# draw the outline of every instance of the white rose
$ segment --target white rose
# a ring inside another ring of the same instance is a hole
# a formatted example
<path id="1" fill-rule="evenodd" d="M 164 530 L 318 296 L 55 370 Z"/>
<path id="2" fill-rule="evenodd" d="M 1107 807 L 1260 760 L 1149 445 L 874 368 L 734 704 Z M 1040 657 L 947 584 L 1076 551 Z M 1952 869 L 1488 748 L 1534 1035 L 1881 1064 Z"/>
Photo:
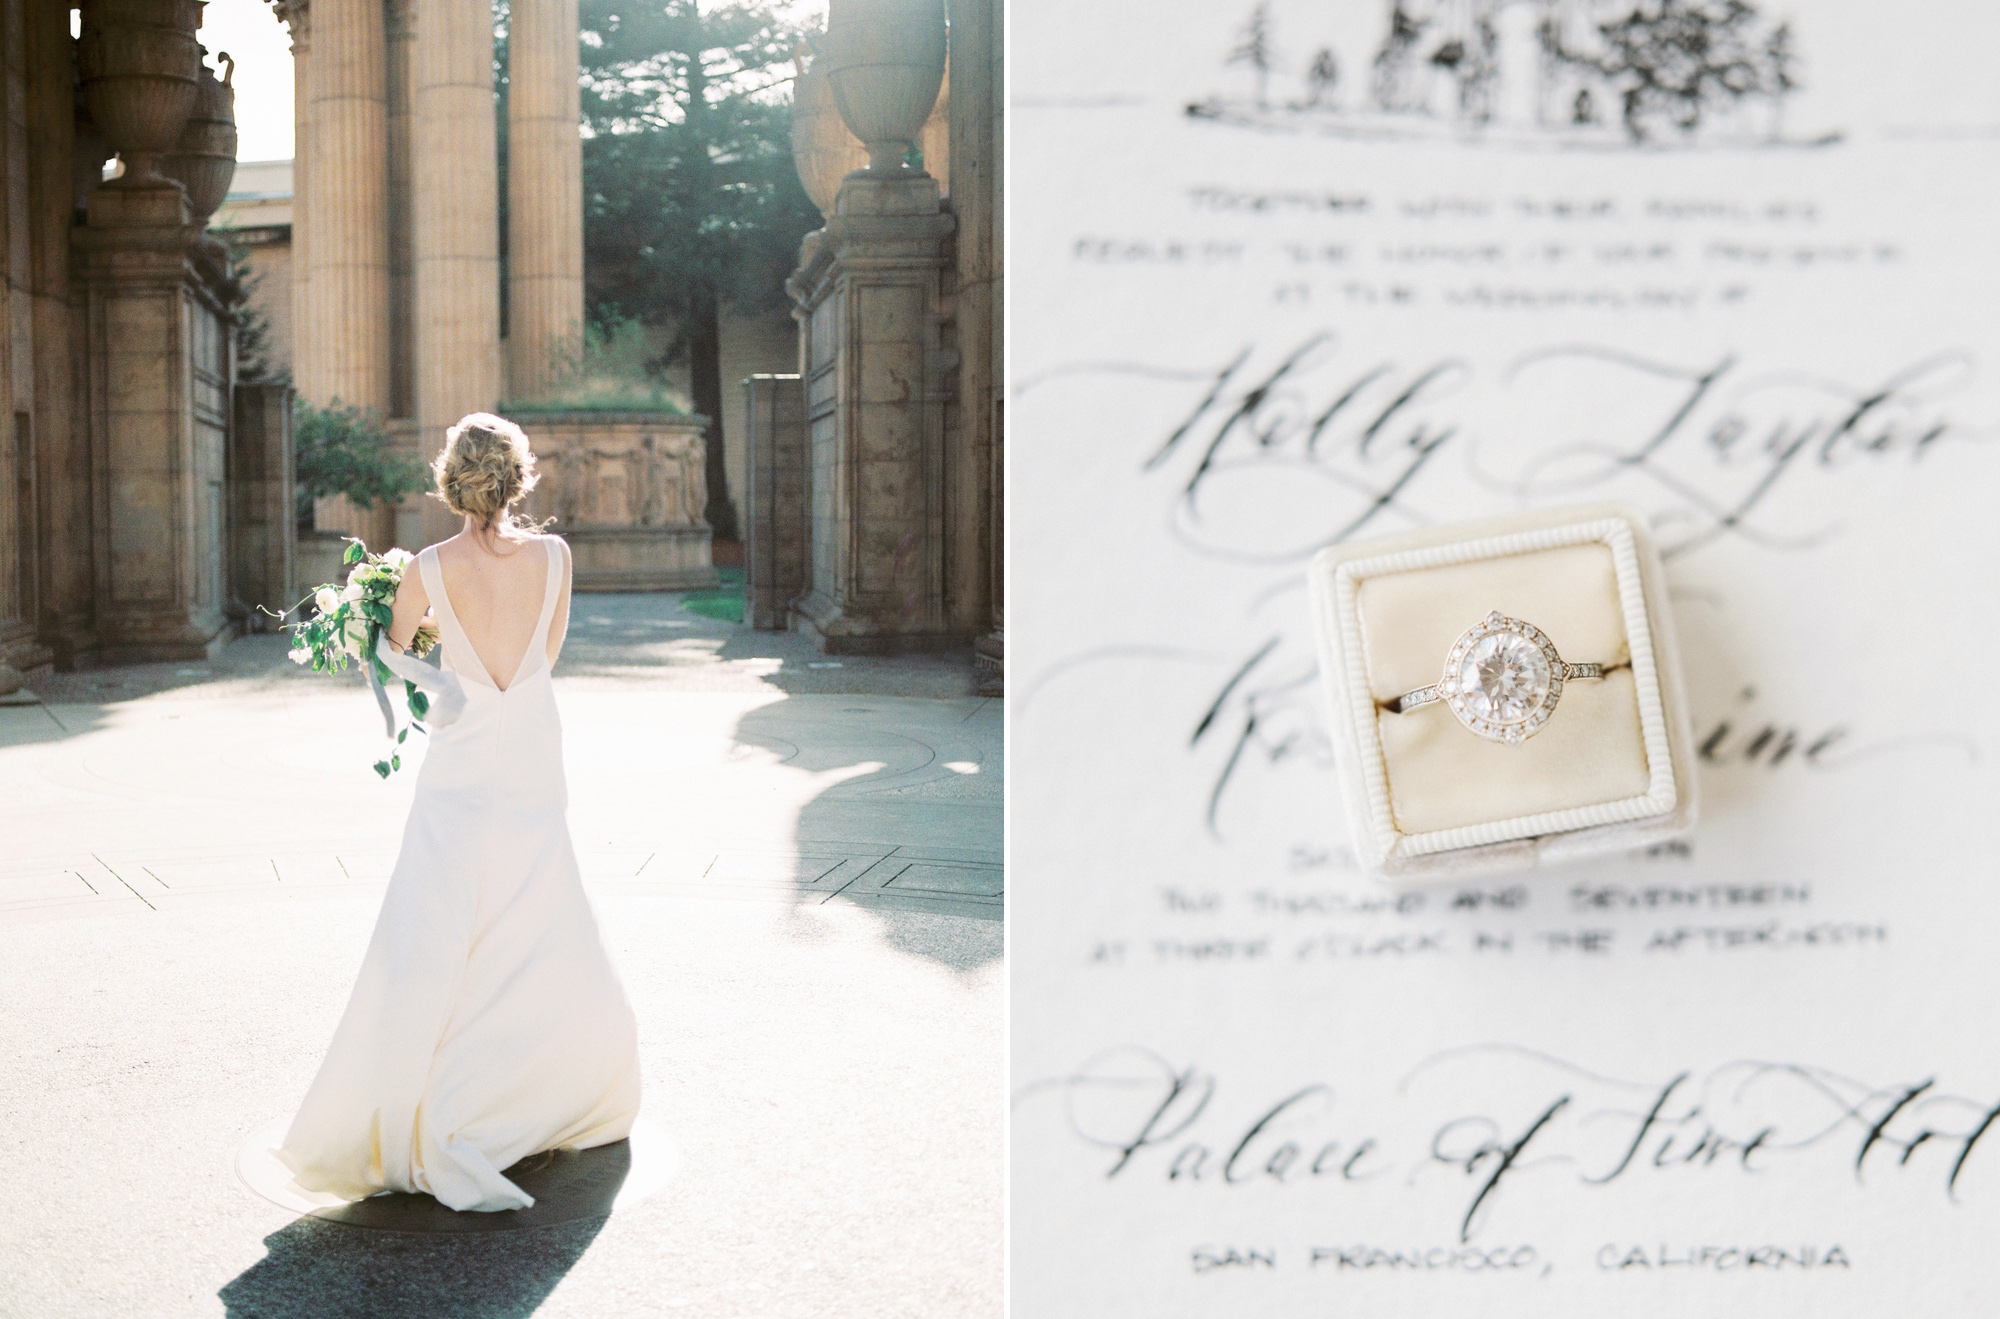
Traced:
<path id="1" fill-rule="evenodd" d="M 340 599 L 330 587 L 321 587 L 316 591 L 314 599 L 319 612 L 323 615 L 332 613 L 337 607 Z"/>
<path id="2" fill-rule="evenodd" d="M 409 551 L 398 548 L 392 548 L 384 553 L 381 557 L 387 566 L 399 570 L 415 557 Z"/>
<path id="3" fill-rule="evenodd" d="M 351 580 L 341 594 L 339 599 L 349 602 L 355 602 L 361 600 L 366 592 L 363 586 L 359 581 Z"/>

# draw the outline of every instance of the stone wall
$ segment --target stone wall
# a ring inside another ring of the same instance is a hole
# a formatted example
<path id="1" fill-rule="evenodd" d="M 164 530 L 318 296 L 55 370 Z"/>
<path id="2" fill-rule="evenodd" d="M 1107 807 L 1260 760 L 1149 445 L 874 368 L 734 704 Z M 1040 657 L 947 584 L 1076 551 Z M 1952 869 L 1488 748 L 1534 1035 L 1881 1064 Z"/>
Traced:
<path id="1" fill-rule="evenodd" d="M 276 374 L 288 374 L 292 368 L 292 306 L 291 283 L 293 275 L 290 225 L 240 229 L 228 236 L 245 250 L 247 295 L 250 306 L 265 317 L 268 327 L 266 340 L 269 364 Z"/>
<path id="2" fill-rule="evenodd" d="M 736 385 L 754 376 L 797 373 L 799 365 L 799 341 L 797 327 L 787 307 L 779 307 L 758 315 L 746 315 L 730 310 L 720 315 L 720 377 L 725 384 L 721 419 L 727 492 L 737 508 L 739 525 L 747 528 L 750 432 L 744 392 Z"/>
<path id="3" fill-rule="evenodd" d="M 659 413 L 577 413 L 524 414 L 514 418 L 529 434 L 541 479 L 522 507 L 529 518 L 556 518 L 550 529 L 571 543 L 577 591 L 636 591 L 689 589 L 716 585 L 719 579 L 711 560 L 711 530 L 702 513 L 706 496 L 703 437 L 705 417 Z"/>
<path id="4" fill-rule="evenodd" d="M 49 172 L 38 167 L 34 133 L 48 129 L 44 120 L 53 90 L 47 71 L 36 67 L 56 53 L 48 48 L 50 14 L 7 3 L 0 10 L 0 197 L 7 199 L 1 208 L 0 299 L 0 697 L 19 687 L 21 672 L 48 663 L 52 651 L 37 636 L 45 566 L 40 533 L 37 424 L 43 401 L 38 359 L 33 355 L 42 297 L 63 292 L 49 286 L 47 204 L 67 201 L 66 179 L 53 179 L 58 195 L 48 198 Z M 58 254 L 54 274 L 61 276 L 63 258 Z M 66 226 L 67 210 L 57 212 Z"/>
<path id="5" fill-rule="evenodd" d="M 745 538 L 746 599 L 745 620 L 760 630 L 784 630 L 790 626 L 790 603 L 807 588 L 810 526 L 807 510 L 805 399 L 800 375 L 753 375 L 743 381 L 747 468 L 743 499 Z"/>
<path id="6" fill-rule="evenodd" d="M 293 447 L 291 436 L 291 388 L 280 384 L 256 384 L 237 386 L 229 457 L 232 597 L 248 631 L 266 631 L 277 625 L 268 613 L 281 613 L 303 593 L 296 579 L 295 556 Z"/>
<path id="7" fill-rule="evenodd" d="M 956 67 L 950 107 L 950 200 L 957 217 L 953 331 L 959 356 L 959 377 L 954 404 L 953 504 L 961 513 L 954 523 L 952 596 L 955 622 L 981 632 L 975 650 L 984 694 L 999 694 L 1003 680 L 1004 654 L 1004 196 L 1004 139 L 1003 0 L 951 0 L 949 7 Z"/>

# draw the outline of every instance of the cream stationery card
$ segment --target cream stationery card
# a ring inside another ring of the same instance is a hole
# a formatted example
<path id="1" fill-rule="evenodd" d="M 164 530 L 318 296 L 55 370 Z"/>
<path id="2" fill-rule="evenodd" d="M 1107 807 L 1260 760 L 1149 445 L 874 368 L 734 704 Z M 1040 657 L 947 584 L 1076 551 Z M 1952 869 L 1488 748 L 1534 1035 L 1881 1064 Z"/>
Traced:
<path id="1" fill-rule="evenodd" d="M 1974 1314 L 2000 1309 L 2000 962 L 1990 949 L 2000 918 L 2000 712 L 1983 677 L 2000 653 L 2000 86 L 1989 72 L 2000 12 L 1962 0 L 1883 6 L 1852 0 L 1397 0 L 1013 3 L 1011 40 L 1012 492 L 1012 1293 L 1018 1312 L 1040 1316 Z M 1303 572 L 1316 548 L 1463 518 L 1606 498 L 1642 508 L 1661 542 L 1689 687 L 1704 819 L 1685 844 L 1481 883 L 1389 888 L 1358 875 L 1332 776 Z"/>

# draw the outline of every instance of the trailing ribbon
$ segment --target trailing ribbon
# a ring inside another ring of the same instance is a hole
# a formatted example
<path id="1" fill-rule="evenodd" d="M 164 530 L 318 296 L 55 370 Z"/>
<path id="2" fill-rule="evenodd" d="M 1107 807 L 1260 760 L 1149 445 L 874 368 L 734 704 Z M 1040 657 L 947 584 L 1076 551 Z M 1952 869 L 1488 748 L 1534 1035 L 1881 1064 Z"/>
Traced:
<path id="1" fill-rule="evenodd" d="M 375 654 L 392 672 L 423 690 L 431 701 L 423 722 L 432 727 L 443 727 L 455 722 L 464 709 L 466 696 L 457 675 L 445 670 L 441 666 L 394 649 L 385 633 L 378 638 Z M 369 678 L 385 721 L 386 735 L 393 739 L 397 732 L 393 710 L 376 666 L 369 664 Z"/>

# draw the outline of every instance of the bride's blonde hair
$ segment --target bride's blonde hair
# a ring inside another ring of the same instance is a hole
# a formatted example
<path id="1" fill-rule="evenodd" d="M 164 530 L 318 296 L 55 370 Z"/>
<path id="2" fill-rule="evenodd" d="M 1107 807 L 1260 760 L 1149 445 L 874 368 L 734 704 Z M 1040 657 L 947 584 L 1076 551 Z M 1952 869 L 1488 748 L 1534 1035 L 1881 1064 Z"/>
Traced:
<path id="1" fill-rule="evenodd" d="M 539 476 L 528 438 L 519 426 L 494 414 L 480 412 L 467 415 L 447 430 L 445 447 L 431 464 L 436 486 L 432 494 L 454 512 L 471 517 L 477 526 L 506 532 L 539 532 L 541 525 L 513 517 L 511 507 L 536 486 Z"/>

